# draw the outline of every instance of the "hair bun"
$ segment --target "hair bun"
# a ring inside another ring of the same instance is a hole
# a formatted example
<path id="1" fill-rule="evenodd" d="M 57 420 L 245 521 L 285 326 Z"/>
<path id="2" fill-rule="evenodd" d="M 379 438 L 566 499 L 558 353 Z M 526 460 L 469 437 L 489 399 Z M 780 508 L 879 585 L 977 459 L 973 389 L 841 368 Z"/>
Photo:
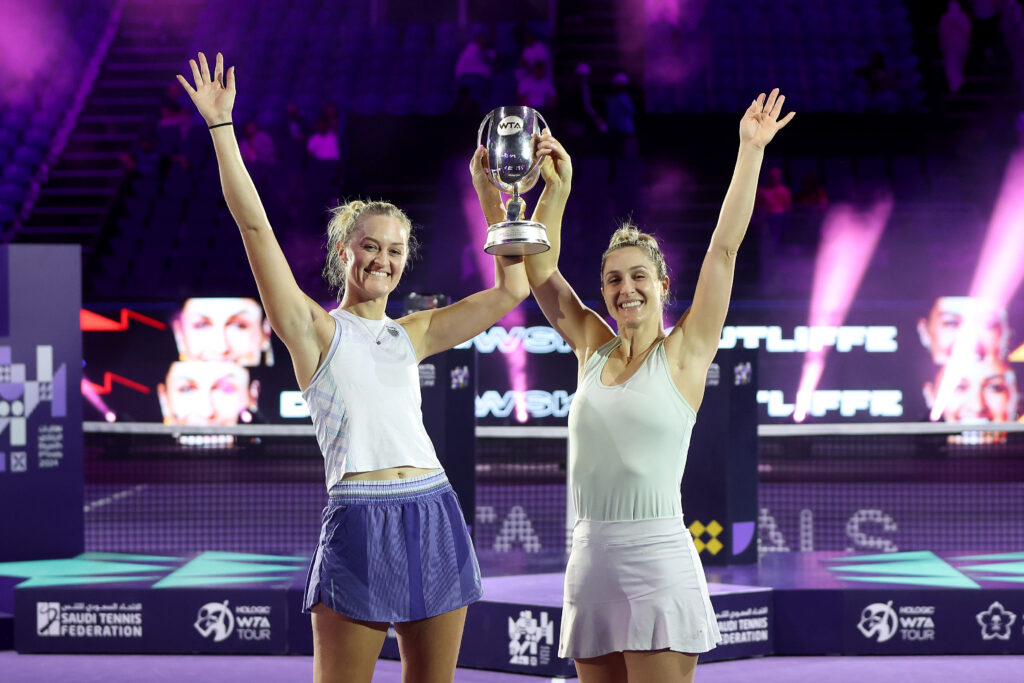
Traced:
<path id="1" fill-rule="evenodd" d="M 330 212 L 342 223 L 348 223 L 356 218 L 361 211 L 365 208 L 366 203 L 360 200 L 353 200 L 330 209 Z"/>
<path id="2" fill-rule="evenodd" d="M 649 246 L 656 250 L 660 251 L 657 240 L 653 235 L 640 231 L 638 227 L 627 221 L 613 233 L 609 245 L 609 250 L 624 246 L 635 246 L 642 244 Z"/>
<path id="3" fill-rule="evenodd" d="M 613 233 L 608 247 L 602 257 L 601 266 L 602 280 L 604 275 L 605 265 L 609 254 L 620 248 L 633 247 L 639 248 L 650 260 L 655 270 L 654 274 L 660 280 L 668 276 L 668 270 L 664 255 L 659 246 L 657 239 L 652 235 L 642 231 L 630 221 L 626 221 Z M 669 301 L 669 293 L 665 291 L 664 302 Z"/>

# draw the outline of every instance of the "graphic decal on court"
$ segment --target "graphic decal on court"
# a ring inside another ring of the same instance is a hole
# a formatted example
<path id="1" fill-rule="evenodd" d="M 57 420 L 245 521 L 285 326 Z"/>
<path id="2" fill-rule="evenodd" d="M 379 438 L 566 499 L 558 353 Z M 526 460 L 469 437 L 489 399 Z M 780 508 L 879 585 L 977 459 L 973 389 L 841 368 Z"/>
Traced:
<path id="1" fill-rule="evenodd" d="M 929 551 L 915 551 L 831 558 L 824 561 L 829 563 L 828 570 L 838 579 L 844 581 L 952 588 L 980 589 L 984 584 L 1024 583 L 1024 553 L 1005 553 L 957 557 L 944 559 Z"/>
<path id="2" fill-rule="evenodd" d="M 194 557 L 121 554 L 117 553 L 84 553 L 74 558 L 66 559 L 0 563 L 0 576 L 24 578 L 19 587 L 73 586 L 119 583 L 145 583 L 154 588 L 163 588 L 193 586 L 263 585 L 292 580 L 297 572 L 305 572 L 309 557 L 220 552 L 206 552 Z"/>

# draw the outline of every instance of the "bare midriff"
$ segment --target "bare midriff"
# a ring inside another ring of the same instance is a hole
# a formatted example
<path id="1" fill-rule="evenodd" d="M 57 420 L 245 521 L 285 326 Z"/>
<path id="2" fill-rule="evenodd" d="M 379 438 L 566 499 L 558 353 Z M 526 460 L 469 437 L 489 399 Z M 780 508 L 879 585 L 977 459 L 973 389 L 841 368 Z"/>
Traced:
<path id="1" fill-rule="evenodd" d="M 403 466 L 399 467 L 387 468 L 364 472 L 351 472 L 347 473 L 343 476 L 343 480 L 393 480 L 404 479 L 424 475 L 440 471 L 433 468 L 422 468 Z"/>

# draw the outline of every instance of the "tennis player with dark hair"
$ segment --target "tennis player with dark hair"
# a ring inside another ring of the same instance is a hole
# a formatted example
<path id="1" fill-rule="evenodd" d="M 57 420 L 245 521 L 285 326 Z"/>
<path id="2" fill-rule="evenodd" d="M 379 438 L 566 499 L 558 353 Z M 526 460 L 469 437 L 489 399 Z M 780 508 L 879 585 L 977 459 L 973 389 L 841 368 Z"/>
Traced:
<path id="1" fill-rule="evenodd" d="M 663 313 L 670 282 L 664 258 L 655 239 L 628 224 L 615 232 L 601 262 L 600 289 L 605 304 L 618 329 L 617 335 L 597 312 L 585 306 L 558 269 L 561 217 L 571 184 L 572 162 L 560 144 L 545 132 L 538 145 L 546 187 L 537 211 L 545 211 L 551 251 L 526 257 L 529 285 L 548 320 L 572 347 L 578 359 L 579 383 L 569 414 L 569 484 L 577 519 L 567 568 L 559 656 L 574 657 L 581 682 L 681 682 L 693 680 L 698 653 L 710 650 L 721 640 L 698 554 L 682 518 L 680 487 L 692 430 L 729 305 L 737 254 L 751 217 L 764 148 L 795 114 L 779 119 L 784 99 L 776 90 L 753 101 L 741 119 L 738 160 L 689 307 L 670 330 L 664 330 Z M 500 214 L 485 208 L 489 221 L 500 220 Z"/>

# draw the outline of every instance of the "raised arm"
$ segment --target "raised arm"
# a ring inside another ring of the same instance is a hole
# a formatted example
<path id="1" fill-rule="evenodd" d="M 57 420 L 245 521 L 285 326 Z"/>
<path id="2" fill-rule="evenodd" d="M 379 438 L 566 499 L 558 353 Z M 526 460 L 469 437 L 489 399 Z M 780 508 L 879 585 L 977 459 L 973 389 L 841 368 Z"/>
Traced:
<path id="1" fill-rule="evenodd" d="M 522 257 L 496 256 L 494 286 L 473 294 L 451 305 L 439 309 L 422 311 L 406 316 L 399 321 L 406 329 L 421 359 L 452 347 L 468 340 L 492 326 L 526 298 L 530 293 Z M 503 215 L 500 196 L 497 189 L 483 178 L 483 167 L 486 157 L 486 149 L 481 146 L 475 152 L 470 163 L 470 171 L 488 219 L 496 215 Z M 491 195 L 478 183 L 478 178 L 495 191 Z"/>
<path id="2" fill-rule="evenodd" d="M 704 376 L 716 352 L 730 301 L 737 253 L 746 232 L 753 210 L 758 178 L 766 146 L 778 131 L 792 120 L 794 112 L 779 120 L 785 98 L 775 88 L 767 97 L 761 93 L 744 114 L 740 124 L 740 146 L 736 164 L 711 241 L 700 271 L 692 306 L 680 317 L 665 349 L 678 361 L 693 371 L 703 387 Z"/>
<path id="3" fill-rule="evenodd" d="M 194 88 L 182 75 L 177 76 L 210 129 L 215 149 L 223 192 L 228 207 L 240 230 L 247 255 L 265 310 L 273 328 L 289 348 L 300 386 L 307 386 L 319 362 L 325 334 L 328 346 L 333 327 L 326 312 L 300 290 L 273 232 L 256 189 L 244 165 L 232 125 L 220 125 L 230 123 L 236 92 L 235 67 L 228 69 L 225 80 L 223 56 L 218 52 L 212 79 L 205 55 L 200 51 L 198 59 L 189 61 L 195 84 Z"/>
<path id="4" fill-rule="evenodd" d="M 571 188 L 572 170 L 571 159 L 560 143 L 546 131 L 538 141 L 538 154 L 544 157 L 541 163 L 541 172 L 545 185 L 532 219 L 545 225 L 551 249 L 545 252 L 526 257 L 526 270 L 531 289 L 548 321 L 571 347 L 582 362 L 591 350 L 596 349 L 615 335 L 598 314 L 584 304 L 558 269 L 561 244 L 561 226 L 565 207 Z"/>

